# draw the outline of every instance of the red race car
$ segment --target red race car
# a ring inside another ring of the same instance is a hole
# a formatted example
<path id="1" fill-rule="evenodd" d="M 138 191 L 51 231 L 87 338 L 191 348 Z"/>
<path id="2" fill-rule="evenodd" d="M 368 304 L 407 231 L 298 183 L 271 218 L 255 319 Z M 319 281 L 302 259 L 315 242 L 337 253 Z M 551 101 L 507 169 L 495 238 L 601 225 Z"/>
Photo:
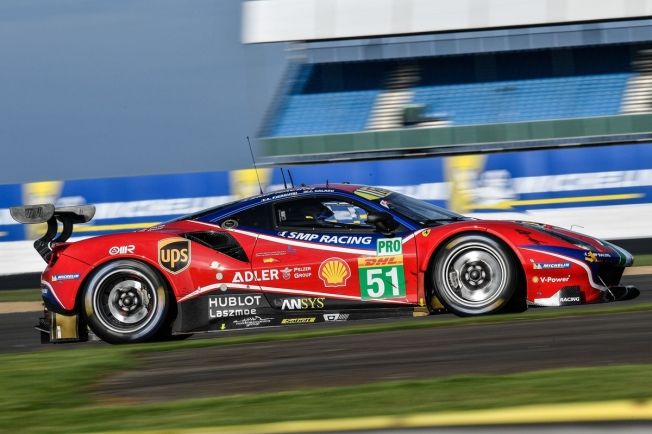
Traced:
<path id="1" fill-rule="evenodd" d="M 528 222 L 474 220 L 399 193 L 373 187 L 345 184 L 329 184 L 283 190 L 221 205 L 137 232 L 107 235 L 66 243 L 75 224 L 91 221 L 95 209 L 91 206 L 56 208 L 50 204 L 12 208 L 12 216 L 21 223 L 48 223 L 48 231 L 34 246 L 48 264 L 42 275 L 42 292 L 47 314 L 39 327 L 53 341 L 86 339 L 88 329 L 108 343 L 137 342 L 204 331 L 387 317 L 422 315 L 445 310 L 465 316 L 526 309 L 527 305 L 550 306 L 592 303 L 635 297 L 639 293 L 634 287 L 618 285 L 625 267 L 632 265 L 632 255 L 613 244 L 556 227 Z"/>

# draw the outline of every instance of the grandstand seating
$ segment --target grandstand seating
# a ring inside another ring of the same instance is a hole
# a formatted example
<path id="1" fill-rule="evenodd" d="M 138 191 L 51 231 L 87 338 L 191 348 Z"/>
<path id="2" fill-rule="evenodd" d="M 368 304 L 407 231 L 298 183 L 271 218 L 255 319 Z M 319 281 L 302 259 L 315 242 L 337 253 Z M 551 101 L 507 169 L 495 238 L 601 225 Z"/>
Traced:
<path id="1" fill-rule="evenodd" d="M 623 93 L 630 74 L 621 73 L 525 80 L 517 80 L 450 85 L 421 86 L 415 89 L 414 102 L 426 104 L 426 115 L 446 117 L 455 124 L 464 125 L 582 117 L 618 114 Z"/>
<path id="2" fill-rule="evenodd" d="M 282 115 L 273 130 L 273 136 L 288 136 L 357 131 L 364 129 L 375 99 L 380 90 L 371 90 L 367 91 L 352 91 L 289 95 L 286 100 Z"/>
<path id="3" fill-rule="evenodd" d="M 383 67 L 376 62 L 328 65 L 305 65 L 301 68 L 289 93 L 285 96 L 276 118 L 270 129 L 269 136 L 288 136 L 359 131 L 364 129 L 377 95 L 381 92 L 385 73 Z"/>
<path id="4" fill-rule="evenodd" d="M 425 117 L 443 118 L 455 125 L 468 125 L 611 115 L 619 113 L 628 80 L 634 75 L 630 50 L 615 46 L 569 49 L 410 59 L 420 72 L 420 79 L 409 86 L 413 95 L 410 104 L 424 105 Z M 377 96 L 383 92 L 391 72 L 397 68 L 396 61 L 377 61 L 308 65 L 304 65 L 295 80 L 295 84 L 280 104 L 277 116 L 267 128 L 267 136 L 291 136 L 362 131 L 367 127 Z"/>

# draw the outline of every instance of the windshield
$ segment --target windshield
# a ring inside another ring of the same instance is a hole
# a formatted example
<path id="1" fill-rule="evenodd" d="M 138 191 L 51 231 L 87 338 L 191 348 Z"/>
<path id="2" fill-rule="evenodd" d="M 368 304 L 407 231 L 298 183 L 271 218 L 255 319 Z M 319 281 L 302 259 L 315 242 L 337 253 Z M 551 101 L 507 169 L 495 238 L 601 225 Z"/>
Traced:
<path id="1" fill-rule="evenodd" d="M 418 199 L 398 193 L 394 192 L 383 198 L 379 198 L 378 201 L 381 205 L 406 217 L 422 225 L 427 225 L 431 223 L 450 221 L 465 220 L 464 216 L 447 210 Z"/>

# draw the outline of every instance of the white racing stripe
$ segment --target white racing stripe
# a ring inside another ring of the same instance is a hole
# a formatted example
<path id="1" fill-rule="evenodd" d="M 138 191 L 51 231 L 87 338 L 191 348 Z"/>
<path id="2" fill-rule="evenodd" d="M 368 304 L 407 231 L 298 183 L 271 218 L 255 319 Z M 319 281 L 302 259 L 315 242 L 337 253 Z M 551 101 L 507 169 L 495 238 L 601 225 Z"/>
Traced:
<path id="1" fill-rule="evenodd" d="M 375 249 L 371 250 L 360 249 L 341 247 L 335 245 L 317 244 L 293 240 L 289 240 L 284 238 L 255 233 L 236 229 L 229 229 L 229 231 L 248 236 L 282 244 L 311 249 L 322 250 L 333 252 L 347 253 L 359 255 L 375 255 L 376 253 Z"/>
<path id="2" fill-rule="evenodd" d="M 407 236 L 402 239 L 402 244 L 404 244 L 408 241 L 415 237 L 418 233 L 419 234 L 425 230 L 426 229 L 421 229 L 415 232 L 414 232 Z"/>
<path id="3" fill-rule="evenodd" d="M 202 287 L 183 297 L 178 301 L 182 302 L 208 292 L 220 289 L 225 284 L 227 288 L 246 289 L 256 291 L 282 293 L 286 293 L 290 295 L 312 295 L 343 299 L 355 300 L 360 301 L 361 296 L 352 296 L 328 293 L 314 291 L 302 290 L 264 286 L 259 286 L 260 291 L 256 286 L 252 285 L 232 283 L 218 283 Z M 255 238 L 259 238 L 280 244 L 332 252 L 348 253 L 360 255 L 376 255 L 376 250 L 369 250 L 348 248 L 329 245 L 319 244 L 290 240 L 284 238 L 235 229 L 228 229 L 228 231 Z M 380 299 L 375 301 L 392 304 L 409 304 L 405 301 L 387 300 Z M 402 239 L 402 243 L 405 243 L 414 237 L 416 233 L 413 233 Z M 196 222 L 209 226 L 216 227 L 212 225 L 202 222 Z"/>

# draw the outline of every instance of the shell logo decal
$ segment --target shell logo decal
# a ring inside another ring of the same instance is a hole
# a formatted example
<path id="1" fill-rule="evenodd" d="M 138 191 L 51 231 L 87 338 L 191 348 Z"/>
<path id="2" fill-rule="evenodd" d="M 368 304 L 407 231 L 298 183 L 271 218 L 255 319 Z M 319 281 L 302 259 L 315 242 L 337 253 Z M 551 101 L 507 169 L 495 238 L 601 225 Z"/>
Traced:
<path id="1" fill-rule="evenodd" d="M 587 251 L 585 254 L 585 261 L 592 263 L 597 262 L 597 255 L 591 251 Z"/>
<path id="2" fill-rule="evenodd" d="M 319 278 L 323 281 L 326 287 L 334 287 L 345 286 L 348 279 L 351 275 L 350 267 L 342 258 L 333 257 L 327 259 L 322 262 L 319 268 L 318 273 Z"/>

